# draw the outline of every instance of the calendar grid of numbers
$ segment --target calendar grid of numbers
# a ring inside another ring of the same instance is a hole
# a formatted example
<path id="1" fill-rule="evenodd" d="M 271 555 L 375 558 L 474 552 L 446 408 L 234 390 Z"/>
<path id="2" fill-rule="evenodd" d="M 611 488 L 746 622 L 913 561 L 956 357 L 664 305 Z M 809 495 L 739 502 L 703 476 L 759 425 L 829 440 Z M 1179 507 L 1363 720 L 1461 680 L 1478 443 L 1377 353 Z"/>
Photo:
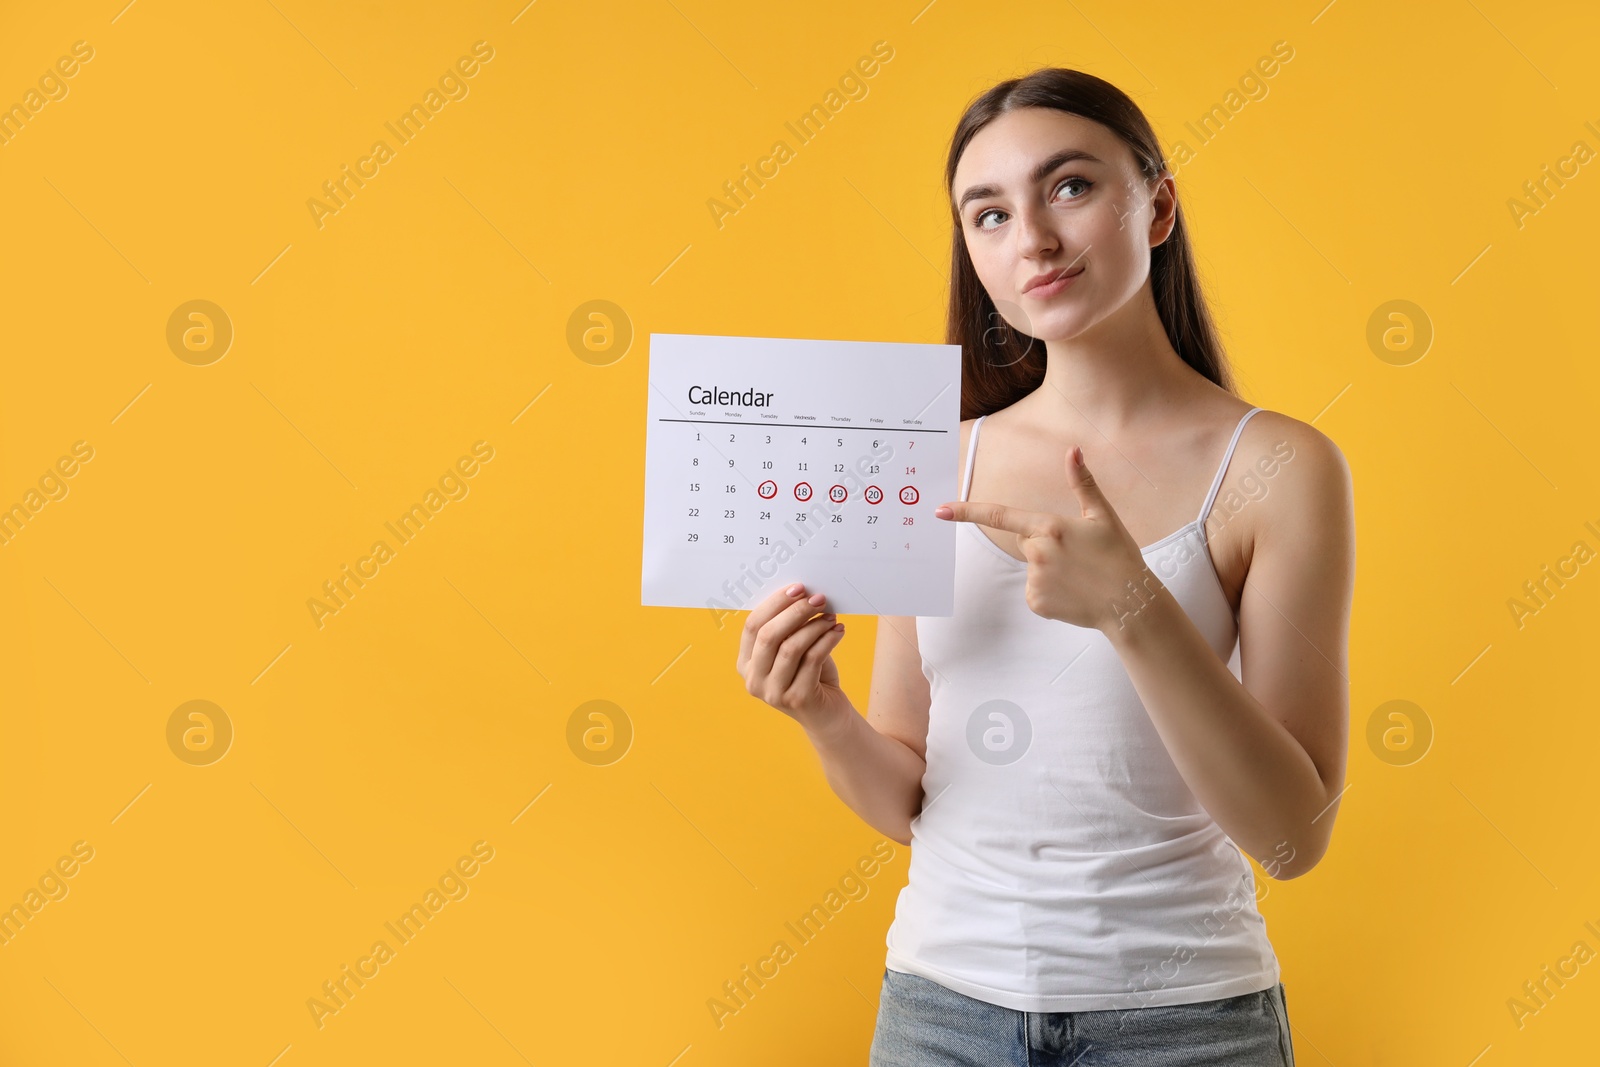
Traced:
<path id="1" fill-rule="evenodd" d="M 841 614 L 950 615 L 953 609 L 955 523 L 933 517 L 932 508 L 957 496 L 960 377 L 959 345 L 650 334 L 642 604 L 743 612 L 795 580 L 829 597 L 828 608 Z"/>

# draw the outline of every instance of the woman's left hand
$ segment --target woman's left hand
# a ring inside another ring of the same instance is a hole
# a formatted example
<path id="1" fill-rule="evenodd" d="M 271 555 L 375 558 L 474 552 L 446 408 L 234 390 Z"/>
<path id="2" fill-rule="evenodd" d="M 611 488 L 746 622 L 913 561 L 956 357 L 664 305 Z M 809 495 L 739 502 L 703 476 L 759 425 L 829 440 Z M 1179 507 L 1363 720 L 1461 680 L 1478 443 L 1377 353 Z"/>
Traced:
<path id="1" fill-rule="evenodd" d="M 1026 605 L 1037 615 L 1104 632 L 1122 624 L 1122 620 L 1163 588 L 1145 563 L 1142 553 L 1082 461 L 1081 448 L 1074 446 L 1066 455 L 1067 479 L 1079 502 L 1081 517 L 1029 511 L 992 503 L 953 501 L 935 508 L 935 517 L 952 521 L 968 521 L 1016 533 L 1027 567 Z"/>

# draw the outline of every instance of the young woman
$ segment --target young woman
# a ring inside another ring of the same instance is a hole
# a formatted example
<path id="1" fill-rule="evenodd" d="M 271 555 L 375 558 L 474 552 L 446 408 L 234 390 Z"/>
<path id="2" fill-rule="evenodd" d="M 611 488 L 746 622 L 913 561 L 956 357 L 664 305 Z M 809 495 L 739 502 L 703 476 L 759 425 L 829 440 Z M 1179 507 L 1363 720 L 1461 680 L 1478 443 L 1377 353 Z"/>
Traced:
<path id="1" fill-rule="evenodd" d="M 1146 117 L 1122 91 L 1081 71 L 1046 69 L 990 88 L 961 117 L 946 164 L 954 230 L 948 340 L 963 347 L 961 498 L 935 510 L 958 527 L 954 616 L 880 619 L 867 718 L 843 694 L 831 653 L 844 635 L 822 592 L 791 585 L 749 612 L 737 664 L 750 692 L 798 721 L 818 751 L 832 789 L 868 823 L 911 849 L 908 883 L 897 901 L 871 1057 L 872 1065 L 1293 1065 L 1293 1052 L 1281 972 L 1259 911 L 1248 854 L 1278 881 L 1306 874 L 1327 852 L 1346 768 L 1347 632 L 1355 566 L 1351 479 L 1340 449 L 1310 425 L 1239 399 L 1203 298 L 1174 180 Z"/>

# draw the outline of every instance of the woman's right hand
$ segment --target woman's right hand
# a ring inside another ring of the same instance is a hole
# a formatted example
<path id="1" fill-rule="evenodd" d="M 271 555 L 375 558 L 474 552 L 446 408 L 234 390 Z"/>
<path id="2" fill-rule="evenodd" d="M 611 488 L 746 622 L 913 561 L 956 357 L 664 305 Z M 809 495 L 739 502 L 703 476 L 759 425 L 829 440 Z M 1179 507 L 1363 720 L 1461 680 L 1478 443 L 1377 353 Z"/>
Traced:
<path id="1" fill-rule="evenodd" d="M 844 628 L 832 611 L 811 619 L 827 605 L 822 593 L 807 596 L 803 585 L 796 583 L 771 595 L 750 611 L 742 634 L 737 666 L 749 693 L 797 720 L 807 730 L 829 725 L 845 714 L 858 714 L 839 686 L 839 674 L 830 654 L 843 638 Z"/>

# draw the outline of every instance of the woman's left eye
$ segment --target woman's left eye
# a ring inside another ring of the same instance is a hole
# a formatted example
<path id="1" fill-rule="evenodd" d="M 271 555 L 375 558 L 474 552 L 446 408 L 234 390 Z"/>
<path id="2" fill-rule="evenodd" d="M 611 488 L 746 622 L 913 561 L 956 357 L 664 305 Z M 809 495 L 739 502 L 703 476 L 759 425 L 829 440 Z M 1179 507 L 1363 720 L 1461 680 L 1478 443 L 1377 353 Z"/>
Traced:
<path id="1" fill-rule="evenodd" d="M 1081 178 L 1074 177 L 1066 179 L 1057 186 L 1057 191 L 1065 185 L 1074 184 L 1083 186 L 1085 191 L 1092 186 L 1093 183 Z"/>

